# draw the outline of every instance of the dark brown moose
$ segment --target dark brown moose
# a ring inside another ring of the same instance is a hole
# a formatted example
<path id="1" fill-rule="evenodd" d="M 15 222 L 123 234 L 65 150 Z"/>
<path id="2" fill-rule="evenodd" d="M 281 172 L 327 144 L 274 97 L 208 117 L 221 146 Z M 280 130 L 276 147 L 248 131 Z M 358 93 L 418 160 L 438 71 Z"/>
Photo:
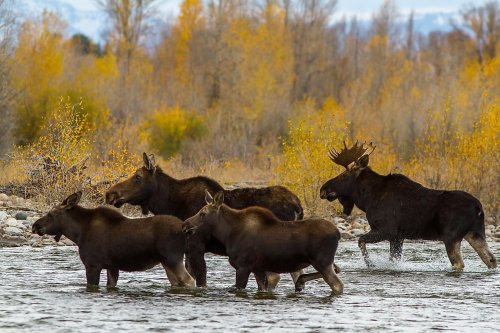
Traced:
<path id="1" fill-rule="evenodd" d="M 77 205 L 83 193 L 77 192 L 66 199 L 33 224 L 32 233 L 54 235 L 57 241 L 63 235 L 70 239 L 78 246 L 80 258 L 85 267 L 88 287 L 96 287 L 99 283 L 101 269 L 107 269 L 107 287 L 116 287 L 120 271 L 143 271 L 161 263 L 172 286 L 194 286 L 195 282 L 185 269 L 183 262 L 185 250 L 185 236 L 182 230 L 182 221 L 172 216 L 159 216 L 137 219 L 129 219 L 113 209 L 102 207 L 94 209 L 88 209 Z"/>
<path id="2" fill-rule="evenodd" d="M 305 282 L 323 277 L 335 294 L 341 294 L 343 290 L 343 284 L 336 274 L 333 266 L 335 255 L 340 238 L 340 232 L 331 222 L 318 218 L 295 221 L 285 223 L 276 217 L 270 210 L 259 207 L 251 207 L 241 210 L 233 209 L 223 203 L 224 199 L 224 192 L 220 191 L 213 198 L 207 190 L 206 195 L 207 205 L 200 210 L 196 215 L 186 220 L 183 225 L 183 230 L 189 234 L 206 233 L 223 243 L 226 249 L 230 264 L 236 269 L 236 287 L 240 289 L 246 288 L 250 272 L 255 274 L 260 290 L 267 290 L 267 281 L 265 272 L 272 272 L 281 273 L 298 271 L 312 265 L 318 272 L 300 275 L 295 285 L 297 292 L 303 289 Z"/>
<path id="3" fill-rule="evenodd" d="M 428 189 L 400 174 L 379 175 L 368 166 L 369 156 L 375 148 L 372 144 L 368 146 L 356 142 L 350 149 L 345 145 L 340 153 L 335 150 L 330 150 L 329 155 L 333 162 L 346 168 L 343 173 L 325 183 L 320 190 L 320 197 L 333 202 L 336 198 L 343 205 L 344 213 L 349 215 L 355 205 L 365 212 L 371 231 L 359 238 L 359 246 L 367 264 L 371 265 L 365 243 L 374 243 L 386 240 L 390 242 L 390 257 L 399 259 L 402 253 L 403 241 L 407 239 L 440 240 L 444 242 L 448 256 L 454 270 L 462 270 L 464 266 L 460 251 L 461 242 L 464 237 L 478 254 L 488 268 L 497 268 L 497 260 L 490 251 L 485 240 L 484 213 L 480 202 L 474 197 L 466 192 Z"/>
<path id="4" fill-rule="evenodd" d="M 169 214 L 184 220 L 196 214 L 205 204 L 205 190 L 215 193 L 223 190 L 226 204 L 233 208 L 240 209 L 251 206 L 259 206 L 270 209 L 279 219 L 287 221 L 302 219 L 303 213 L 299 198 L 283 186 L 273 186 L 262 188 L 243 188 L 231 190 L 224 190 L 220 184 L 209 178 L 200 176 L 181 180 L 175 179 L 162 171 L 160 167 L 155 165 L 154 158 L 143 153 L 144 166 L 137 170 L 133 176 L 126 180 L 111 187 L 106 194 L 106 202 L 120 208 L 125 203 L 140 206 L 144 214 L 151 212 L 155 214 Z M 189 238 L 188 245 L 189 249 L 187 259 L 190 270 L 196 280 L 198 286 L 206 286 L 206 264 L 204 258 L 206 251 L 219 255 L 227 255 L 223 244 L 210 236 L 206 235 L 195 235 Z M 270 283 L 272 289 L 277 283 L 280 276 L 272 276 Z M 294 274 L 294 281 L 299 274 Z"/>

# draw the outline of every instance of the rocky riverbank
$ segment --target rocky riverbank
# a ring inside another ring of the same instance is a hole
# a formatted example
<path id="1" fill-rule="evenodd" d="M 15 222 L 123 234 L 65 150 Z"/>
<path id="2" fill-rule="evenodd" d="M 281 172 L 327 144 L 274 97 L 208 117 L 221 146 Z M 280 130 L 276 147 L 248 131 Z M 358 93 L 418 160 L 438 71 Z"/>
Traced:
<path id="1" fill-rule="evenodd" d="M 53 236 L 39 236 L 31 233 L 31 228 L 34 222 L 46 213 L 35 208 L 31 201 L 13 195 L 9 196 L 0 192 L 0 247 L 9 246 L 17 246 L 28 245 L 36 247 L 48 245 L 56 245 L 60 246 L 71 245 L 74 243 L 63 236 L 59 242 L 56 243 Z M 368 223 L 362 215 L 345 218 L 339 217 L 333 217 L 332 220 L 339 229 L 343 240 L 356 240 L 360 235 L 364 234 L 370 230 Z M 500 241 L 500 225 L 495 225 L 493 219 L 487 221 L 486 232 L 488 241 Z"/>
<path id="2" fill-rule="evenodd" d="M 57 244 L 52 236 L 39 236 L 31 233 L 31 227 L 35 221 L 41 217 L 43 213 L 35 208 L 32 202 L 16 196 L 8 196 L 4 193 L 0 193 L 0 247 L 9 246 L 14 246 L 29 245 L 34 247 L 48 245 L 72 245 L 74 244 L 63 236 Z"/>

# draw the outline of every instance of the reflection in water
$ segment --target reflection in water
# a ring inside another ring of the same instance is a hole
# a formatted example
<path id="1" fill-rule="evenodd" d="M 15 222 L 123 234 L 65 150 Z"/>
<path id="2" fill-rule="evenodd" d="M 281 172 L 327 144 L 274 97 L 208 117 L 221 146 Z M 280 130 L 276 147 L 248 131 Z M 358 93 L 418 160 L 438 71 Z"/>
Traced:
<path id="1" fill-rule="evenodd" d="M 303 292 L 296 294 L 290 276 L 284 274 L 276 292 L 258 292 L 255 282 L 251 278 L 247 291 L 234 290 L 235 273 L 225 258 L 207 255 L 209 287 L 192 289 L 170 287 L 161 266 L 146 272 L 133 273 L 121 272 L 117 288 L 109 289 L 105 287 L 105 271 L 101 277 L 101 287 L 88 293 L 85 283 L 85 273 L 75 247 L 15 248 L 0 248 L 1 281 L 0 296 L 0 332 L 28 332 L 37 331 L 86 332 L 119 330 L 123 332 L 178 330 L 199 331 L 221 331 L 277 329 L 288 331 L 320 331 L 333 329 L 351 332 L 378 331 L 401 331 L 462 330 L 469 327 L 479 332 L 498 330 L 500 323 L 500 275 L 498 271 L 488 271 L 470 247 L 464 243 L 463 254 L 466 267 L 463 273 L 452 272 L 443 244 L 430 242 L 405 244 L 404 259 L 399 262 L 389 261 L 388 244 L 369 245 L 370 256 L 375 268 L 366 267 L 354 242 L 340 243 L 336 261 L 342 270 L 340 276 L 345 285 L 344 294 L 340 296 L 331 296 L 329 287 L 322 280 L 310 281 Z M 490 244 L 494 253 L 500 257 L 500 244 Z"/>

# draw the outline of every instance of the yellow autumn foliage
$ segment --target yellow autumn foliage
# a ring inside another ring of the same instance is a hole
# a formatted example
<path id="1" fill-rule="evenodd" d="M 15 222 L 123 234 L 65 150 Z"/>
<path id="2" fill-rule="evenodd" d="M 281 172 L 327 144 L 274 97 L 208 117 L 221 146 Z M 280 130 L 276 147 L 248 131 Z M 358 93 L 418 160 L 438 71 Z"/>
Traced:
<path id="1" fill-rule="evenodd" d="M 236 94 L 239 102 L 247 118 L 252 120 L 260 118 L 263 112 L 270 111 L 274 108 L 277 102 L 288 99 L 293 83 L 293 52 L 291 36 L 285 25 L 284 17 L 285 13 L 282 7 L 275 1 L 269 1 L 261 14 L 260 21 L 257 25 L 249 18 L 242 17 L 232 20 L 226 39 L 228 44 L 236 49 L 241 60 L 238 65 L 237 70 Z"/>
<path id="2" fill-rule="evenodd" d="M 404 166 L 404 172 L 411 177 L 432 188 L 467 191 L 480 199 L 488 212 L 494 216 L 498 214 L 500 208 L 498 198 L 500 191 L 500 168 L 498 164 L 500 157 L 500 108 L 495 102 L 481 111 L 471 130 L 464 129 L 460 130 L 457 125 L 459 116 L 451 117 L 450 106 L 448 101 L 444 109 L 431 113 L 428 130 L 422 140 L 417 143 L 416 154 L 408 164 Z"/>
<path id="3" fill-rule="evenodd" d="M 21 171 L 21 177 L 25 180 L 28 187 L 25 191 L 36 196 L 38 200 L 48 203 L 54 203 L 60 200 L 60 193 L 71 193 L 81 189 L 85 178 L 84 171 L 87 162 L 91 156 L 91 132 L 86 115 L 80 111 L 84 108 L 82 100 L 77 104 L 72 104 L 68 99 L 60 98 L 59 105 L 56 112 L 52 112 L 50 117 L 46 119 L 43 134 L 34 142 L 23 147 L 16 151 L 13 159 L 14 167 Z"/>
<path id="4" fill-rule="evenodd" d="M 166 159 L 170 158 L 179 151 L 184 140 L 191 139 L 199 139 L 205 134 L 206 130 L 201 117 L 177 107 L 170 108 L 163 107 L 147 117 L 142 126 L 141 139 L 147 143 L 151 150 L 159 154 Z"/>
<path id="5" fill-rule="evenodd" d="M 343 146 L 343 141 L 347 140 L 346 135 L 349 124 L 345 118 L 344 110 L 330 97 L 319 109 L 313 100 L 307 99 L 300 104 L 298 111 L 300 115 L 297 119 L 289 121 L 290 130 L 288 139 L 284 141 L 282 162 L 277 167 L 278 182 L 290 188 L 301 200 L 306 213 L 326 216 L 331 209 L 332 205 L 319 198 L 320 188 L 323 183 L 342 171 L 341 167 L 333 163 L 327 156 L 328 148 Z"/>

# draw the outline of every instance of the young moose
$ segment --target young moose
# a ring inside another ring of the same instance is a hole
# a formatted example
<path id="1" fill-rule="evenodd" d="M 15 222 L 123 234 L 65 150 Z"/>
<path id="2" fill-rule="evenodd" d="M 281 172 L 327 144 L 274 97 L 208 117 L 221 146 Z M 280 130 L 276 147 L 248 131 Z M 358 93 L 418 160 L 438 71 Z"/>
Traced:
<path id="1" fill-rule="evenodd" d="M 331 222 L 321 219 L 309 219 L 284 223 L 280 220 L 269 210 L 259 207 L 251 207 L 241 210 L 233 209 L 223 203 L 225 194 L 221 191 L 217 193 L 213 199 L 207 190 L 206 195 L 207 205 L 200 210 L 196 215 L 186 220 L 183 225 L 183 230 L 188 234 L 207 233 L 225 245 L 230 263 L 236 270 L 236 287 L 242 289 L 246 287 L 250 273 L 254 273 L 257 278 L 260 290 L 267 290 L 266 271 L 281 273 L 298 271 L 311 265 L 319 272 L 300 275 L 295 285 L 297 292 L 303 289 L 305 282 L 322 277 L 329 285 L 335 294 L 341 294 L 343 290 L 343 284 L 336 274 L 334 268 L 334 259 L 340 237 L 339 231 Z"/>
<path id="2" fill-rule="evenodd" d="M 193 278 L 186 272 L 183 262 L 185 250 L 185 237 L 182 231 L 182 221 L 172 216 L 160 216 L 138 219 L 129 219 L 113 209 L 102 207 L 94 209 L 88 209 L 78 206 L 82 193 L 78 192 L 71 195 L 47 214 L 35 222 L 32 227 L 32 233 L 54 235 L 57 242 L 63 234 L 78 246 L 81 260 L 85 267 L 88 286 L 95 286 L 99 284 L 100 273 L 102 269 L 107 269 L 107 287 L 116 287 L 119 275 L 119 270 L 128 271 L 143 271 L 161 263 L 172 286 L 186 286 L 193 287 L 195 283 Z"/>
<path id="3" fill-rule="evenodd" d="M 120 208 L 125 203 L 140 206 L 144 214 L 151 212 L 155 214 L 169 214 L 184 220 L 196 214 L 205 204 L 205 190 L 215 193 L 224 190 L 225 202 L 231 208 L 240 209 L 252 206 L 260 206 L 270 209 L 278 218 L 287 221 L 302 219 L 303 213 L 299 198 L 283 186 L 273 186 L 262 188 L 243 188 L 225 191 L 221 185 L 214 180 L 201 176 L 178 180 L 168 175 L 155 165 L 154 156 L 143 153 L 144 166 L 136 171 L 133 176 L 111 187 L 106 194 L 106 202 Z M 198 286 L 206 286 L 206 264 L 204 258 L 206 251 L 219 255 L 226 255 L 226 250 L 221 242 L 207 235 L 194 235 L 188 243 L 189 255 L 186 259 Z M 274 288 L 279 280 L 279 276 L 274 274 L 270 279 L 270 287 Z M 293 273 L 294 281 L 300 273 Z"/>
<path id="4" fill-rule="evenodd" d="M 357 141 L 350 149 L 345 145 L 340 153 L 334 150 L 329 150 L 329 155 L 333 162 L 346 168 L 343 173 L 325 183 L 320 190 L 320 197 L 331 201 L 338 199 L 343 206 L 345 214 L 349 215 L 355 205 L 365 212 L 371 231 L 359 238 L 359 246 L 367 264 L 371 265 L 365 243 L 374 243 L 386 240 L 390 241 L 390 251 L 391 259 L 401 257 L 404 239 L 443 240 L 449 258 L 454 270 L 462 270 L 464 266 L 460 251 L 461 242 L 464 237 L 479 255 L 488 268 L 497 268 L 497 260 L 490 251 L 485 240 L 484 213 L 480 202 L 470 194 L 460 191 L 433 190 L 425 187 L 400 174 L 379 175 L 368 167 L 369 156 L 375 148 L 371 143 L 369 146 L 359 145 Z M 368 149 L 372 149 L 370 153 L 366 153 Z"/>

